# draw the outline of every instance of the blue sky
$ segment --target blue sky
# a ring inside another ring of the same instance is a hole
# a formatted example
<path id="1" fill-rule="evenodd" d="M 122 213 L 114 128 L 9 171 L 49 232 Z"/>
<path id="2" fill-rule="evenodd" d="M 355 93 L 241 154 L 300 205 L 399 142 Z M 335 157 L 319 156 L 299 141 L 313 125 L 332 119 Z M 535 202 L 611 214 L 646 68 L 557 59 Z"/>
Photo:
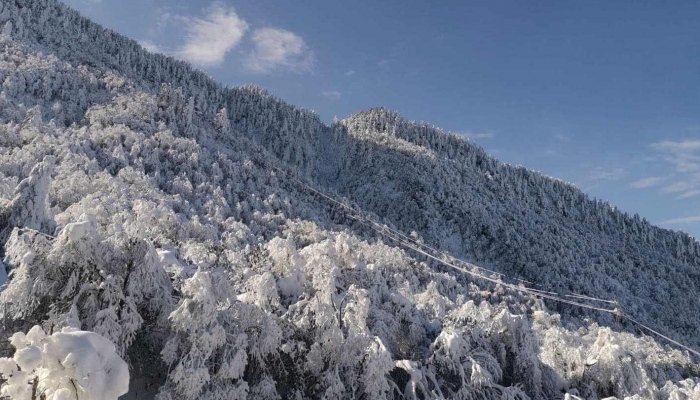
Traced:
<path id="1" fill-rule="evenodd" d="M 326 122 L 378 105 L 396 110 L 409 119 L 427 122 L 474 140 L 505 163 L 518 164 L 573 183 L 592 196 L 603 199 L 630 213 L 636 213 L 663 227 L 683 230 L 700 239 L 700 23 L 700 2 L 594 1 L 456 1 L 422 2 L 411 0 L 366 1 L 252 0 L 201 1 L 127 0 L 66 0 L 68 4 L 99 23 L 142 42 L 148 48 L 188 60 L 228 86 L 254 83 L 298 106 L 316 110 Z"/>

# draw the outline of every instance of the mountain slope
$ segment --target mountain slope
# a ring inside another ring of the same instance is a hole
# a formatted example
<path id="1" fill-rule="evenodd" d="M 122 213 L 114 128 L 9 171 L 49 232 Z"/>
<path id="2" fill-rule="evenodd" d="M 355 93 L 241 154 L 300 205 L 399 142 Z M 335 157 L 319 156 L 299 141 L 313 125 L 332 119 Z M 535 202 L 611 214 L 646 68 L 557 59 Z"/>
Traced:
<path id="1" fill-rule="evenodd" d="M 636 215 L 631 217 L 600 201 L 591 200 L 575 187 L 522 168 L 501 164 L 474 145 L 427 126 L 404 121 L 397 114 L 379 109 L 361 113 L 343 121 L 341 128 L 353 143 L 354 150 L 344 152 L 344 164 L 331 186 L 363 207 L 387 219 L 404 231 L 416 230 L 429 243 L 468 257 L 477 262 L 491 264 L 505 274 L 536 282 L 555 292 L 582 292 L 591 296 L 618 300 L 624 309 L 658 326 L 698 345 L 697 323 L 700 312 L 700 299 L 692 295 L 700 289 L 700 244 L 685 234 L 657 228 Z"/>
<path id="2" fill-rule="evenodd" d="M 132 395 L 183 398 L 561 398 L 567 393 L 587 398 L 699 396 L 698 367 L 688 355 L 648 338 L 614 330 L 615 320 L 568 306 L 547 303 L 503 285 L 473 280 L 401 249 L 326 200 L 311 193 L 289 176 L 345 197 L 369 215 L 437 247 L 553 289 L 619 299 L 627 313 L 690 343 L 697 344 L 699 245 L 686 235 L 660 229 L 591 199 L 572 186 L 524 169 L 500 164 L 477 146 L 425 125 L 411 123 L 386 110 L 369 110 L 327 127 L 314 114 L 289 105 L 256 87 L 224 88 L 180 61 L 146 52 L 134 42 L 102 28 L 53 0 L 20 0 L 1 3 L 0 82 L 0 249 L 12 276 L 0 299 L 15 331 L 39 322 L 47 329 L 70 326 L 93 331 L 112 340 L 131 365 Z"/>

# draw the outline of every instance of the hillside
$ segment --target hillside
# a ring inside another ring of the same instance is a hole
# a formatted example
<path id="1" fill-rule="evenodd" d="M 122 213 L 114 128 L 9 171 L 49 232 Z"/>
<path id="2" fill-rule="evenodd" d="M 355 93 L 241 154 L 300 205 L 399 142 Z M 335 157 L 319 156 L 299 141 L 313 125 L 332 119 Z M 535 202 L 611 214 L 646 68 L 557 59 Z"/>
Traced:
<path id="1" fill-rule="evenodd" d="M 0 294 L 0 312 L 9 325 L 4 336 L 40 323 L 48 333 L 66 326 L 92 331 L 112 341 L 130 368 L 131 390 L 127 398 L 191 399 L 374 398 L 550 399 L 555 398 L 700 398 L 700 365 L 687 353 L 613 315 L 549 300 L 513 286 L 512 278 L 521 278 L 544 290 L 618 301 L 625 314 L 689 346 L 700 347 L 700 244 L 685 234 L 662 229 L 585 195 L 572 185 L 526 169 L 502 164 L 476 145 L 427 125 L 410 122 L 383 108 L 362 112 L 328 126 L 311 112 L 294 107 L 256 87 L 225 88 L 183 62 L 143 50 L 136 42 L 104 29 L 54 0 L 20 0 L 0 2 L 0 252 L 10 280 Z M 369 218 L 425 244 L 509 276 L 500 283 L 458 272 L 375 231 L 350 211 L 311 191 L 310 187 L 337 198 Z"/>

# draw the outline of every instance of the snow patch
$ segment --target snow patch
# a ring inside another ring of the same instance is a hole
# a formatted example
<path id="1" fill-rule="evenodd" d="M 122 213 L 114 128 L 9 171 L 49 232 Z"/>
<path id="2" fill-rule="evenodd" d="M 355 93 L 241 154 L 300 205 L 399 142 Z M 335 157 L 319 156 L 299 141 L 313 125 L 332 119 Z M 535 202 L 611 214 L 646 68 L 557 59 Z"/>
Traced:
<path id="1" fill-rule="evenodd" d="M 183 263 L 179 261 L 175 253 L 171 250 L 158 249 L 157 252 L 159 262 L 162 268 L 174 277 L 186 278 L 192 276 L 196 272 L 196 268 Z"/>
<path id="2" fill-rule="evenodd" d="M 73 241 L 77 241 L 87 236 L 90 227 L 90 223 L 86 221 L 82 222 L 70 223 L 65 226 L 63 230 L 68 237 Z"/>
<path id="3" fill-rule="evenodd" d="M 17 349 L 13 359 L 6 358 L 0 359 L 0 375 L 7 381 L 0 391 L 0 395 L 15 399 L 31 398 L 32 391 L 37 390 L 50 399 L 72 399 L 76 398 L 96 400 L 116 400 L 128 391 L 129 383 L 129 373 L 127 365 L 119 356 L 113 343 L 96 333 L 68 328 L 49 336 L 38 326 L 34 326 L 26 335 L 20 331 L 11 337 L 11 344 Z M 36 380 L 38 385 L 35 390 L 31 384 Z"/>

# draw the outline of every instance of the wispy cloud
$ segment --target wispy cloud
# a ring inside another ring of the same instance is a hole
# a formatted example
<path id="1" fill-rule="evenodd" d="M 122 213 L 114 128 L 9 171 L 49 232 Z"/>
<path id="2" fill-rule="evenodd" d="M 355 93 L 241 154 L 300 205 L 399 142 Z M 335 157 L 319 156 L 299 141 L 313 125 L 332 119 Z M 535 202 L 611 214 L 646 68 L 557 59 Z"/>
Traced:
<path id="1" fill-rule="evenodd" d="M 248 24 L 238 16 L 233 8 L 227 7 L 221 3 L 215 2 L 206 10 L 206 16 L 202 18 L 196 17 L 178 17 L 186 26 L 188 34 L 186 42 L 183 47 L 176 51 L 176 55 L 194 64 L 202 66 L 211 66 L 220 65 L 224 60 L 227 53 L 238 45 L 248 28 Z"/>
<path id="2" fill-rule="evenodd" d="M 421 75 L 423 72 L 421 68 L 410 68 L 405 74 L 406 77 L 415 77 Z"/>
<path id="3" fill-rule="evenodd" d="M 653 144 L 655 147 L 668 150 L 675 152 L 696 151 L 700 151 L 700 140 L 687 140 L 679 142 L 671 141 L 666 141 Z"/>
<path id="4" fill-rule="evenodd" d="M 676 167 L 677 171 L 684 173 L 698 171 L 700 170 L 700 140 L 687 140 L 683 141 L 666 141 L 652 144 L 651 146 L 656 149 L 662 151 L 665 155 L 665 159 Z"/>
<path id="5" fill-rule="evenodd" d="M 261 73 L 268 73 L 278 70 L 287 70 L 295 72 L 310 72 L 314 69 L 315 59 L 314 53 L 307 46 L 303 39 L 295 33 L 281 29 L 271 28 L 263 28 L 255 31 L 252 38 L 254 46 L 251 52 L 245 62 L 246 67 L 251 71 Z"/>
<path id="6" fill-rule="evenodd" d="M 638 189 L 650 188 L 651 187 L 656 186 L 662 182 L 663 182 L 664 178 L 658 177 L 648 177 L 646 178 L 640 179 L 631 183 L 630 186 L 631 188 Z"/>
<path id="7" fill-rule="evenodd" d="M 693 188 L 694 184 L 688 181 L 679 181 L 663 187 L 660 192 L 667 193 L 677 193 L 687 191 Z"/>
<path id="8" fill-rule="evenodd" d="M 149 40 L 141 40 L 143 41 L 139 41 L 139 44 L 146 50 L 153 53 L 163 53 L 164 51 L 157 45 L 153 42 Z"/>
<path id="9" fill-rule="evenodd" d="M 700 140 L 693 139 L 689 140 L 674 141 L 669 140 L 651 144 L 651 147 L 657 150 L 664 160 L 672 166 L 675 171 L 672 182 L 660 188 L 660 193 L 674 195 L 675 200 L 684 200 L 700 195 Z"/>
<path id="10" fill-rule="evenodd" d="M 324 97 L 330 100 L 337 100 L 341 98 L 342 97 L 342 93 L 338 91 L 322 91 L 321 94 Z"/>
<path id="11" fill-rule="evenodd" d="M 377 65 L 383 70 L 388 70 L 393 62 L 395 60 L 391 59 L 382 59 L 377 62 Z"/>
<path id="12" fill-rule="evenodd" d="M 574 182 L 582 191 L 588 191 L 599 187 L 602 185 L 621 180 L 628 174 L 628 170 L 618 167 L 609 167 L 593 166 L 589 164 L 584 164 L 579 167 L 581 174 Z"/>
<path id="13" fill-rule="evenodd" d="M 700 216 L 690 216 L 692 217 L 687 217 L 672 219 L 665 221 L 664 221 L 660 224 L 664 225 L 686 224 L 689 223 L 700 222 Z"/>
<path id="14" fill-rule="evenodd" d="M 596 182 L 605 181 L 616 181 L 621 179 L 625 177 L 627 173 L 626 169 L 618 168 L 609 169 L 605 169 L 598 167 L 589 172 L 589 179 Z"/>
<path id="15" fill-rule="evenodd" d="M 465 131 L 467 132 L 461 132 L 456 134 L 465 138 L 465 139 L 472 140 L 476 140 L 489 139 L 495 137 L 495 133 L 489 131 L 485 132 L 477 132 Z"/>
<path id="16" fill-rule="evenodd" d="M 356 72 L 355 70 L 351 69 L 347 70 L 344 74 L 344 75 L 350 77 L 348 76 L 353 76 Z"/>
<path id="17" fill-rule="evenodd" d="M 700 195 L 700 189 L 695 189 L 686 192 L 675 198 L 679 200 L 691 198 Z"/>
<path id="18" fill-rule="evenodd" d="M 147 35 L 150 39 L 142 40 L 138 42 L 148 51 L 174 55 L 171 47 L 169 50 L 157 43 L 152 39 L 160 38 L 167 31 L 170 36 L 182 36 L 181 30 L 186 29 L 189 24 L 187 16 L 181 15 L 174 11 L 172 6 L 168 5 L 169 6 L 154 7 L 151 13 L 154 22 L 148 25 Z M 181 12 L 185 11 L 185 7 L 179 6 L 177 9 Z"/>
<path id="19" fill-rule="evenodd" d="M 165 6 L 161 7 L 155 7 L 152 12 L 154 16 L 154 23 L 148 26 L 148 34 L 152 36 L 158 35 L 170 27 L 173 22 L 176 22 L 177 15 L 172 12 L 171 6 Z"/>

